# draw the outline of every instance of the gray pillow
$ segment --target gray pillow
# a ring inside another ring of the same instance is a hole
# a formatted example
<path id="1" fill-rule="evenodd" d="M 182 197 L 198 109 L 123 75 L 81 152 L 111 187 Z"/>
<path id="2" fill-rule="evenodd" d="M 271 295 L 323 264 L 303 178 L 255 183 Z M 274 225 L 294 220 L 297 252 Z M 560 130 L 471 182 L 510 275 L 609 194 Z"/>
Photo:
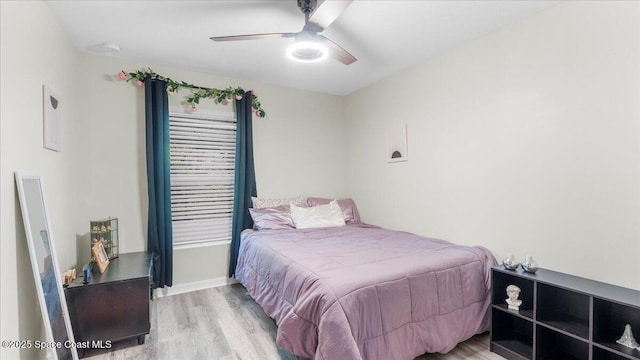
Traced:
<path id="1" fill-rule="evenodd" d="M 361 223 L 360 216 L 358 210 L 354 201 L 350 199 L 343 199 L 337 200 L 343 213 L 345 222 L 348 224 L 357 224 Z M 307 200 L 307 206 L 314 206 L 328 204 L 334 199 L 324 198 L 309 197 Z"/>
<path id="2" fill-rule="evenodd" d="M 290 209 L 290 205 L 283 205 L 275 207 L 257 209 L 253 208 L 249 208 L 250 214 L 254 222 L 254 227 L 258 230 L 281 229 L 294 229 L 295 226 L 291 217 Z"/>
<path id="3" fill-rule="evenodd" d="M 306 203 L 306 198 L 302 196 L 296 196 L 298 197 L 284 198 L 264 198 L 252 197 L 252 206 L 257 209 L 262 208 L 270 208 L 277 207 L 283 205 L 288 205 L 291 203 L 301 207 L 307 206 Z"/>

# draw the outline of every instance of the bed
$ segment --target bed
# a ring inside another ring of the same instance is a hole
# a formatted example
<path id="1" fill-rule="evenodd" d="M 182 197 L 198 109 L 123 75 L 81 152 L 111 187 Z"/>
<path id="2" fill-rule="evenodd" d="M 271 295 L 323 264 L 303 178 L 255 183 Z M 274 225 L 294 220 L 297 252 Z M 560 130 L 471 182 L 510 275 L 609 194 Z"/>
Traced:
<path id="1" fill-rule="evenodd" d="M 278 325 L 276 342 L 278 346 L 296 355 L 313 359 L 368 359 L 412 359 L 424 353 L 447 353 L 460 342 L 489 329 L 490 285 L 490 267 L 496 263 L 492 254 L 484 248 L 460 246 L 441 240 L 425 238 L 409 233 L 388 230 L 366 224 L 353 224 L 345 226 L 311 229 L 248 230 L 243 233 L 235 278 L 243 284 L 254 299 Z"/>

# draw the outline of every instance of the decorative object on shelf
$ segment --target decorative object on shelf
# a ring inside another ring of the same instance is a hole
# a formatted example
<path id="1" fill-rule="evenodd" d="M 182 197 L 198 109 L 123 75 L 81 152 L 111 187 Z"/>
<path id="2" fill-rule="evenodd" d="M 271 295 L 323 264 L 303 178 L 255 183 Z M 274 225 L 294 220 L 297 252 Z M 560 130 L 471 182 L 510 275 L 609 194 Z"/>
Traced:
<path id="1" fill-rule="evenodd" d="M 110 262 L 105 251 L 102 241 L 98 241 L 92 248 L 92 252 L 96 263 L 101 274 L 104 273 Z"/>
<path id="2" fill-rule="evenodd" d="M 83 268 L 83 275 L 84 279 L 83 280 L 83 284 L 88 284 L 90 280 L 91 276 L 92 263 L 90 260 L 90 262 L 86 264 Z"/>
<path id="3" fill-rule="evenodd" d="M 73 268 L 68 270 L 63 274 L 64 285 L 67 285 L 74 281 L 76 278 L 76 270 L 77 269 Z"/>
<path id="4" fill-rule="evenodd" d="M 523 261 L 522 266 L 525 272 L 531 273 L 535 273 L 538 269 L 538 264 L 533 258 L 531 255 L 527 255 L 524 262 Z"/>
<path id="5" fill-rule="evenodd" d="M 91 247 L 93 247 L 98 241 L 102 241 L 106 253 L 109 260 L 112 260 L 118 257 L 119 253 L 118 221 L 118 219 L 109 217 L 108 219 L 96 220 L 90 221 Z"/>
<path id="6" fill-rule="evenodd" d="M 635 339 L 630 324 L 626 324 L 625 327 L 624 331 L 621 337 L 616 341 L 617 343 L 633 349 L 633 348 L 637 348 L 640 347 L 640 346 Z"/>
<path id="7" fill-rule="evenodd" d="M 176 92 L 181 88 L 189 88 L 194 90 L 192 96 L 187 98 L 187 102 L 191 107 L 191 111 L 196 111 L 201 98 L 213 98 L 215 102 L 225 105 L 234 100 L 241 100 L 247 91 L 240 87 L 229 87 L 222 89 L 201 87 L 182 81 L 176 81 L 170 78 L 155 73 L 150 67 L 143 71 L 139 70 L 135 72 L 129 72 L 121 71 L 118 75 L 119 79 L 126 81 L 135 81 L 137 86 L 143 86 L 145 78 L 150 78 L 167 82 L 167 93 L 170 95 Z M 255 91 L 251 90 L 252 98 L 251 104 L 252 106 L 252 112 L 258 117 L 263 118 L 267 115 L 262 107 Z"/>
<path id="8" fill-rule="evenodd" d="M 513 270 L 517 269 L 520 264 L 520 262 L 516 260 L 516 259 L 513 253 L 508 253 L 506 258 L 504 259 L 503 259 L 502 263 L 505 269 L 512 270 Z"/>
<path id="9" fill-rule="evenodd" d="M 505 301 L 508 305 L 508 309 L 510 310 L 514 310 L 519 311 L 519 308 L 523 301 L 519 299 L 519 297 L 521 290 L 518 286 L 514 285 L 508 285 L 506 289 L 506 292 L 508 297 Z"/>

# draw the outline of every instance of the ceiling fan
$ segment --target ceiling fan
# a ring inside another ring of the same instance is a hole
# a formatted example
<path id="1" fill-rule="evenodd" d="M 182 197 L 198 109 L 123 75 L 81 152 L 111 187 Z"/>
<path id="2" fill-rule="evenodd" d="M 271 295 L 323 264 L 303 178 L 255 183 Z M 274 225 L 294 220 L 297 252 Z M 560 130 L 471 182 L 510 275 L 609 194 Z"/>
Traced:
<path id="1" fill-rule="evenodd" d="M 319 61 L 329 56 L 342 63 L 348 65 L 358 60 L 347 51 L 331 40 L 319 33 L 323 31 L 340 16 L 345 9 L 350 5 L 353 0 L 326 0 L 317 7 L 317 0 L 297 0 L 298 6 L 305 16 L 305 24 L 301 31 L 296 33 L 269 33 L 211 37 L 210 39 L 216 41 L 229 41 L 263 39 L 276 38 L 295 38 L 295 42 L 287 48 L 287 55 L 294 60 L 304 62 L 312 62 Z"/>

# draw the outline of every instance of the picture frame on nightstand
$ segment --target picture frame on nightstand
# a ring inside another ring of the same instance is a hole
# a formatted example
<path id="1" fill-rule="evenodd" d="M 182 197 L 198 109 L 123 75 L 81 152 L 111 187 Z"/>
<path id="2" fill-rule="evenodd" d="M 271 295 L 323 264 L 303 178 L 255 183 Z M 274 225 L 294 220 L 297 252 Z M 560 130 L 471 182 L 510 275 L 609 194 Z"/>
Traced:
<path id="1" fill-rule="evenodd" d="M 102 241 L 98 241 L 97 243 L 93 245 L 92 249 L 92 253 L 94 257 L 96 263 L 101 274 L 105 271 L 108 266 L 110 261 L 108 257 L 103 244 Z"/>

